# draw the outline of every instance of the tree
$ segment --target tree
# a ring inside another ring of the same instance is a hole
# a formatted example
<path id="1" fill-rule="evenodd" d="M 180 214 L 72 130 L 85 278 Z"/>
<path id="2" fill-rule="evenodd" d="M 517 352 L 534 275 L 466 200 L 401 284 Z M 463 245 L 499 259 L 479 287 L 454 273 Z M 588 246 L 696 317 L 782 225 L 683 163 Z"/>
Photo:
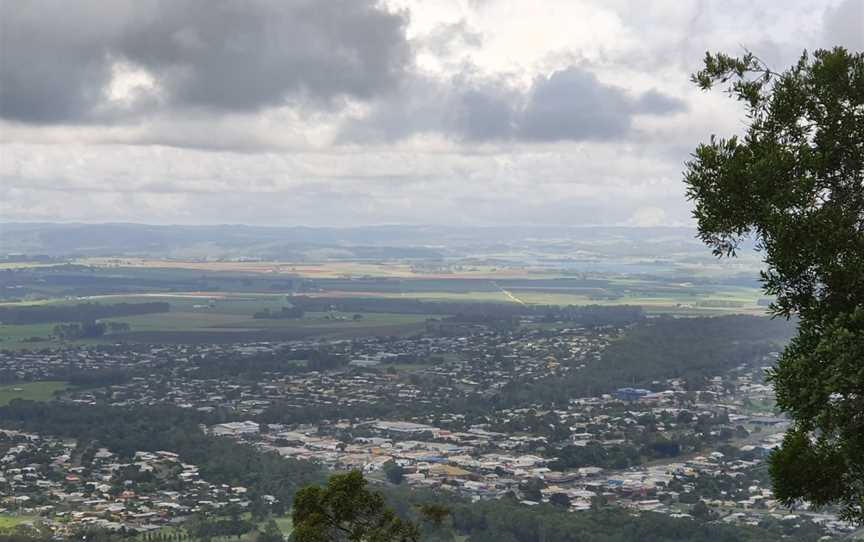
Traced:
<path id="1" fill-rule="evenodd" d="M 396 485 L 401 484 L 404 478 L 404 468 L 394 461 L 387 461 L 383 466 L 383 470 L 387 478 L 392 484 Z"/>
<path id="2" fill-rule="evenodd" d="M 701 500 L 699 500 L 691 507 L 690 512 L 693 517 L 699 520 L 707 521 L 713 519 L 714 515 L 711 509 Z"/>
<path id="3" fill-rule="evenodd" d="M 571 499 L 567 494 L 563 493 L 555 493 L 550 496 L 549 502 L 553 505 L 565 508 L 569 508 L 571 504 Z"/>
<path id="4" fill-rule="evenodd" d="M 420 506 L 419 509 L 420 514 L 423 520 L 437 527 L 441 526 L 450 514 L 450 510 L 446 506 L 435 503 L 427 503 Z"/>
<path id="5" fill-rule="evenodd" d="M 265 525 L 264 531 L 258 534 L 257 538 L 257 542 L 284 542 L 284 537 L 275 521 L 271 520 Z"/>
<path id="6" fill-rule="evenodd" d="M 519 487 L 525 499 L 534 502 L 542 502 L 542 495 L 541 490 L 546 486 L 543 480 L 539 478 L 531 478 L 521 483 Z"/>
<path id="7" fill-rule="evenodd" d="M 383 496 L 366 488 L 367 482 L 358 470 L 345 474 L 331 477 L 326 487 L 309 486 L 298 491 L 295 497 L 292 516 L 294 527 L 292 538 L 295 542 L 416 542 L 419 538 L 419 530 L 416 524 L 397 517 L 393 511 L 386 507 Z"/>
<path id="8" fill-rule="evenodd" d="M 693 76 L 694 83 L 707 90 L 717 83 L 728 84 L 727 91 L 745 105 L 749 122 L 743 138 L 716 139 L 699 146 L 684 171 L 688 197 L 694 202 L 700 237 L 719 256 L 734 256 L 747 238 L 754 238 L 768 266 L 762 274 L 763 290 L 776 298 L 770 309 L 775 316 L 799 318 L 798 334 L 787 347 L 770 374 L 780 408 L 791 416 L 793 425 L 779 450 L 769 459 L 776 495 L 788 506 L 803 498 L 817 505 L 840 504 L 845 518 L 864 521 L 864 344 L 864 74 L 864 55 L 839 48 L 803 54 L 797 64 L 782 73 L 772 71 L 750 52 L 739 58 L 707 53 L 704 68 Z"/>

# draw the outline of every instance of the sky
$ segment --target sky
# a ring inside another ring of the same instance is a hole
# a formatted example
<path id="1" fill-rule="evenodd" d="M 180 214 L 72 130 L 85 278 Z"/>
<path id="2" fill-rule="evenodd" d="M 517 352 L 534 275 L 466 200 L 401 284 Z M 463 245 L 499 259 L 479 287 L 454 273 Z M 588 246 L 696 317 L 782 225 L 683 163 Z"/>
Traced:
<path id="1" fill-rule="evenodd" d="M 692 224 L 681 178 L 683 164 L 701 140 L 743 132 L 743 108 L 718 90 L 703 93 L 688 81 L 708 50 L 738 54 L 750 49 L 776 71 L 795 62 L 803 50 L 838 45 L 864 51 L 864 0 L 517 0 L 89 0 L 0 0 L 0 221 L 103 222 L 341 226 L 381 224 L 501 225 L 508 224 L 675 226 Z"/>

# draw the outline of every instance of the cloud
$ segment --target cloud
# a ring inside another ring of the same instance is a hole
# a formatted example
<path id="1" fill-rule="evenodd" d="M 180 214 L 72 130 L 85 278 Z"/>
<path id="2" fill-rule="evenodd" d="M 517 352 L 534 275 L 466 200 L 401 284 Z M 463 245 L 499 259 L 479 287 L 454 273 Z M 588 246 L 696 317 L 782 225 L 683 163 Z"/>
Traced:
<path id="1" fill-rule="evenodd" d="M 440 57 L 444 57 L 466 48 L 477 48 L 483 45 L 483 35 L 468 25 L 465 18 L 453 23 L 442 23 L 437 25 L 425 36 L 418 40 L 424 48 Z"/>
<path id="2" fill-rule="evenodd" d="M 536 141 L 585 140 L 609 139 L 623 136 L 630 128 L 632 104 L 623 90 L 600 83 L 595 76 L 586 70 L 576 67 L 556 72 L 547 77 L 541 77 L 536 80 L 530 93 L 530 98 L 522 116 L 517 132 L 519 138 Z"/>
<path id="3" fill-rule="evenodd" d="M 479 88 L 466 90 L 459 95 L 455 110 L 453 130 L 465 140 L 474 141 L 488 141 L 507 137 L 513 132 L 516 114 L 513 104 L 508 101 L 506 94 L 493 92 Z"/>
<path id="4" fill-rule="evenodd" d="M 7 146 L 0 161 L 0 214 L 5 220 L 130 221 L 149 223 L 220 223 L 340 225 L 395 223 L 433 223 L 494 224 L 533 223 L 560 224 L 623 224 L 641 207 L 663 208 L 667 223 L 687 222 L 690 210 L 680 194 L 679 165 L 664 160 L 656 145 L 622 149 L 603 143 L 586 143 L 577 150 L 556 147 L 468 154 L 457 149 L 435 153 L 365 149 L 340 153 L 235 153 L 137 145 L 74 145 L 16 144 Z"/>
<path id="5" fill-rule="evenodd" d="M 844 46 L 853 51 L 864 51 L 864 0 L 844 0 L 835 6 L 827 8 L 823 17 L 824 33 L 823 40 L 826 46 L 836 45 Z"/>
<path id="6" fill-rule="evenodd" d="M 526 142 L 575 141 L 600 141 L 626 137 L 630 131 L 633 118 L 637 115 L 668 115 L 686 111 L 686 105 L 682 100 L 666 95 L 655 89 L 634 96 L 625 89 L 603 83 L 588 69 L 577 65 L 536 78 L 529 89 L 523 91 L 510 79 L 485 77 L 476 70 L 468 69 L 451 80 L 443 82 L 426 78 L 415 81 L 412 88 L 401 91 L 402 100 L 381 102 L 364 117 L 352 119 L 343 131 L 343 139 L 356 142 L 366 140 L 393 141 L 414 135 L 434 133 L 462 142 L 521 141 Z"/>
<path id="7" fill-rule="evenodd" d="M 635 104 L 634 111 L 645 114 L 653 114 L 662 115 L 683 112 L 687 110 L 686 104 L 680 99 L 665 95 L 655 89 L 651 89 L 640 95 Z"/>
<path id="8" fill-rule="evenodd" d="M 0 215 L 5 220 L 53 220 L 299 224 L 446 223 L 688 224 L 691 212 L 680 180 L 681 164 L 696 145 L 714 134 L 740 134 L 746 121 L 742 105 L 720 93 L 702 93 L 688 82 L 707 49 L 737 54 L 746 46 L 779 70 L 794 62 L 804 48 L 859 43 L 860 0 L 787 0 L 783 2 L 651 0 L 635 11 L 630 0 L 548 0 L 541 9 L 527 0 L 0 0 Z"/>
<path id="9" fill-rule="evenodd" d="M 411 46 L 404 35 L 408 14 L 386 10 L 372 0 L 338 0 L 323 2 L 312 0 L 258 0 L 247 2 L 212 2 L 204 0 L 134 0 L 99 2 L 92 0 L 19 2 L 3 0 L 0 9 L 4 37 L 0 75 L 0 114 L 4 118 L 33 123 L 103 121 L 129 114 L 129 103 L 123 109 L 106 97 L 119 64 L 145 71 L 155 83 L 152 95 L 131 105 L 138 109 L 157 105 L 170 108 L 201 108 L 219 111 L 254 111 L 295 101 L 313 102 L 322 107 L 344 96 L 366 100 L 395 87 L 414 61 Z"/>
<path id="10" fill-rule="evenodd" d="M 655 207 L 639 207 L 633 214 L 626 224 L 630 226 L 641 227 L 653 227 L 665 225 L 669 222 L 666 212 L 662 209 Z"/>

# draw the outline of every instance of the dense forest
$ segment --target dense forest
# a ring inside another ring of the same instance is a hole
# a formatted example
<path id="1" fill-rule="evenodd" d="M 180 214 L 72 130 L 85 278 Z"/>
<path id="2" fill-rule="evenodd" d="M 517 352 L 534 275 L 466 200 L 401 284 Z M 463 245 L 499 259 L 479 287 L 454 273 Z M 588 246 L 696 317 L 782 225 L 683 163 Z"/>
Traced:
<path id="1" fill-rule="evenodd" d="M 421 524 L 423 541 L 450 542 L 466 538 L 472 542 L 624 542 L 773 542 L 783 540 L 814 542 L 824 533 L 813 526 L 796 525 L 795 521 L 766 520 L 754 527 L 741 527 L 720 524 L 700 519 L 675 518 L 651 512 L 637 513 L 609 505 L 600 499 L 595 500 L 590 511 L 574 513 L 552 503 L 528 507 L 520 504 L 510 496 L 495 500 L 471 502 L 449 493 L 389 487 L 382 490 L 390 507 L 401 516 L 417 520 L 421 505 L 432 504 L 442 505 L 449 510 L 449 518 L 440 526 Z"/>

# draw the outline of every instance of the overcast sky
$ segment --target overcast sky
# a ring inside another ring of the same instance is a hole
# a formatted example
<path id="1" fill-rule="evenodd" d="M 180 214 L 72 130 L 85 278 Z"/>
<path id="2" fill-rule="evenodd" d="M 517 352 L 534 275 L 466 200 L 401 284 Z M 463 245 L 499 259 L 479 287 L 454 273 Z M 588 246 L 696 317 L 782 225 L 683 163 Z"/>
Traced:
<path id="1" fill-rule="evenodd" d="M 120 221 L 169 224 L 241 223 L 266 225 L 453 224 L 682 225 L 691 222 L 680 179 L 683 162 L 701 139 L 742 131 L 741 107 L 719 92 L 701 93 L 687 81 L 707 50 L 737 53 L 748 47 L 777 70 L 794 61 L 802 50 L 837 45 L 864 51 L 864 0 L 650 0 L 396 0 L 380 3 L 363 0 L 0 0 L 0 221 Z"/>

